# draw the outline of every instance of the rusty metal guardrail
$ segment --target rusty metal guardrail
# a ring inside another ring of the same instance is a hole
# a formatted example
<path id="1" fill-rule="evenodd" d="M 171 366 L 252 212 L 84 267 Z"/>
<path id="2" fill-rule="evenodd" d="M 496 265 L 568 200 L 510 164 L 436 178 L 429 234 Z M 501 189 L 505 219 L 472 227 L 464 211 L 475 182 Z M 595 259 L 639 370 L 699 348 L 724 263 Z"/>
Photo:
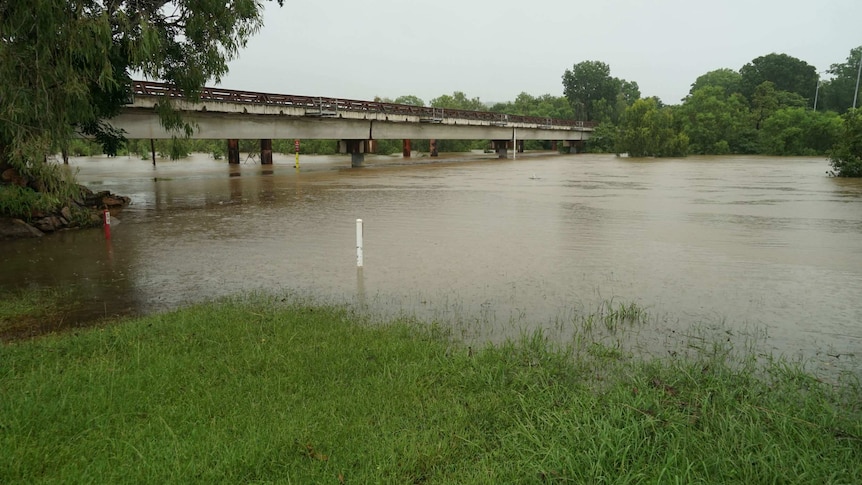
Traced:
<path id="1" fill-rule="evenodd" d="M 200 94 L 200 100 L 204 100 L 239 103 L 248 103 L 303 108 L 309 116 L 335 117 L 341 111 L 382 113 L 388 115 L 398 115 L 417 116 L 422 120 L 442 121 L 443 117 L 481 121 L 486 121 L 499 126 L 504 119 L 506 123 L 517 123 L 536 124 L 543 128 L 572 127 L 591 128 L 595 126 L 596 122 L 503 114 L 491 112 L 434 108 L 384 102 L 263 93 L 224 89 L 215 87 L 204 87 Z M 173 98 L 186 98 L 184 94 L 174 86 L 166 83 L 146 81 L 133 81 L 132 94 L 136 96 L 163 96 Z"/>

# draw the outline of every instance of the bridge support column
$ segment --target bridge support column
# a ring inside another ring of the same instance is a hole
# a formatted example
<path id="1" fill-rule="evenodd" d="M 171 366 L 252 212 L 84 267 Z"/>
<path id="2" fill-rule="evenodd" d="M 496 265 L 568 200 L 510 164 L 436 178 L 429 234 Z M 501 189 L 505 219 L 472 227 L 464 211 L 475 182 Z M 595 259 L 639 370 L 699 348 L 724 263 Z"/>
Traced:
<path id="1" fill-rule="evenodd" d="M 556 140 L 552 140 L 554 141 L 551 141 L 551 150 L 556 151 L 558 151 L 558 143 Z"/>
<path id="2" fill-rule="evenodd" d="M 240 164 L 239 143 L 239 139 L 228 139 L 227 142 L 227 148 L 228 164 Z"/>
<path id="3" fill-rule="evenodd" d="M 409 139 L 404 139 L 403 142 L 403 151 L 402 149 L 403 158 L 410 158 L 411 156 L 411 140 Z"/>
<path id="4" fill-rule="evenodd" d="M 498 158 L 502 159 L 507 158 L 507 151 L 512 140 L 492 140 L 492 149 L 494 149 L 498 155 Z"/>
<path id="5" fill-rule="evenodd" d="M 270 165 L 273 163 L 272 152 L 272 139 L 260 139 L 261 161 L 261 165 Z"/>
<path id="6" fill-rule="evenodd" d="M 361 167 L 364 162 L 364 156 L 366 152 L 370 152 L 369 148 L 373 148 L 373 140 L 341 140 L 339 143 L 339 153 L 347 153 L 351 154 L 351 167 Z"/>
<path id="7" fill-rule="evenodd" d="M 429 140 L 429 146 L 430 156 L 433 157 L 438 157 L 437 141 L 436 139 L 433 139 Z"/>
<path id="8" fill-rule="evenodd" d="M 563 146 L 567 148 L 568 153 L 575 154 L 579 153 L 583 151 L 585 147 L 583 141 L 577 140 L 571 141 L 565 141 Z"/>
<path id="9" fill-rule="evenodd" d="M 524 140 L 517 140 L 517 153 L 524 153 L 525 149 Z"/>

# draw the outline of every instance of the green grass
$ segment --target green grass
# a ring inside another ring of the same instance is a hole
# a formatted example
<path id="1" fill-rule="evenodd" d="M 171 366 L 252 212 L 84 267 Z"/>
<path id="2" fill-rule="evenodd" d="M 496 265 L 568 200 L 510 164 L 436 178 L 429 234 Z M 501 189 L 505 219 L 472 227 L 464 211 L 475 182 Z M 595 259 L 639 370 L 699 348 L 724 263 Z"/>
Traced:
<path id="1" fill-rule="evenodd" d="M 256 298 L 208 304 L 108 326 L 0 345 L 0 483 L 79 482 L 124 483 L 862 483 L 862 393 L 857 385 L 827 386 L 786 363 L 729 358 L 729 352 L 713 351 L 683 358 L 642 360 L 614 347 L 585 339 L 583 333 L 570 345 L 552 344 L 539 332 L 516 341 L 475 351 L 451 342 L 439 326 L 408 323 L 372 325 L 342 309 Z"/>
<path id="2" fill-rule="evenodd" d="M 33 334 L 43 333 L 63 325 L 64 313 L 70 305 L 68 301 L 70 292 L 51 289 L 21 289 L 15 290 L 0 291 L 0 341 L 19 338 Z"/>

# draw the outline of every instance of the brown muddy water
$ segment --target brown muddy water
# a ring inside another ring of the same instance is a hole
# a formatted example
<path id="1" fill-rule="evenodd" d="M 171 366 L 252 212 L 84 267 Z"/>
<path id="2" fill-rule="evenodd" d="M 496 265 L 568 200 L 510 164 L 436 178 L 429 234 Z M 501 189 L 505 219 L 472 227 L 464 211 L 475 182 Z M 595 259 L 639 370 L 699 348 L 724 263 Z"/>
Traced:
<path id="1" fill-rule="evenodd" d="M 275 165 L 264 168 L 250 160 L 234 168 L 201 154 L 184 161 L 160 161 L 155 169 L 147 159 L 98 157 L 72 159 L 80 181 L 94 189 L 106 189 L 133 198 L 107 242 L 101 229 L 60 233 L 37 240 L 2 243 L 0 288 L 45 287 L 68 289 L 78 303 L 68 322 L 85 322 L 101 316 L 152 313 L 207 299 L 256 290 L 303 295 L 322 301 L 355 304 L 378 316 L 410 315 L 451 326 L 465 339 L 496 341 L 541 327 L 561 339 L 573 332 L 565 326 L 605 304 L 635 304 L 648 312 L 652 321 L 636 334 L 659 352 L 676 335 L 692 335 L 705 329 L 712 335 L 755 337 L 766 352 L 814 360 L 816 366 L 859 369 L 862 347 L 862 181 L 827 177 L 828 162 L 820 158 L 731 157 L 642 160 L 603 155 L 528 154 L 513 161 L 478 155 L 432 159 L 370 156 L 362 169 L 350 169 L 348 157 L 302 157 L 299 173 L 293 168 L 293 157 L 276 157 Z M 356 270 L 355 219 L 365 220 L 365 269 Z"/>

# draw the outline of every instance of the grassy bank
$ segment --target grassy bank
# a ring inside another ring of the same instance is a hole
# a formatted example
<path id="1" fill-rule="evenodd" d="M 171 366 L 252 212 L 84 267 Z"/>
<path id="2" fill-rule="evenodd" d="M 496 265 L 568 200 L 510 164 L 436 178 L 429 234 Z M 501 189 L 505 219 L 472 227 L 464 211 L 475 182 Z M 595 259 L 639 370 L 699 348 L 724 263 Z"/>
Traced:
<path id="1" fill-rule="evenodd" d="M 66 291 L 51 289 L 20 289 L 16 290 L 0 291 L 0 342 L 18 339 L 32 335 L 46 333 L 64 326 L 65 313 L 70 306 L 69 300 L 70 294 Z"/>
<path id="2" fill-rule="evenodd" d="M 344 310 L 258 300 L 209 304 L 110 326 L 0 345 L 0 483 L 64 482 L 143 483 L 663 483 L 862 483 L 862 394 L 857 386 L 828 387 L 789 365 L 760 363 L 715 350 L 696 357 L 643 361 L 612 351 L 582 335 L 569 346 L 550 345 L 539 333 L 510 344 L 478 350 L 452 344 L 440 328 L 400 323 L 381 326 L 364 324 Z"/>

